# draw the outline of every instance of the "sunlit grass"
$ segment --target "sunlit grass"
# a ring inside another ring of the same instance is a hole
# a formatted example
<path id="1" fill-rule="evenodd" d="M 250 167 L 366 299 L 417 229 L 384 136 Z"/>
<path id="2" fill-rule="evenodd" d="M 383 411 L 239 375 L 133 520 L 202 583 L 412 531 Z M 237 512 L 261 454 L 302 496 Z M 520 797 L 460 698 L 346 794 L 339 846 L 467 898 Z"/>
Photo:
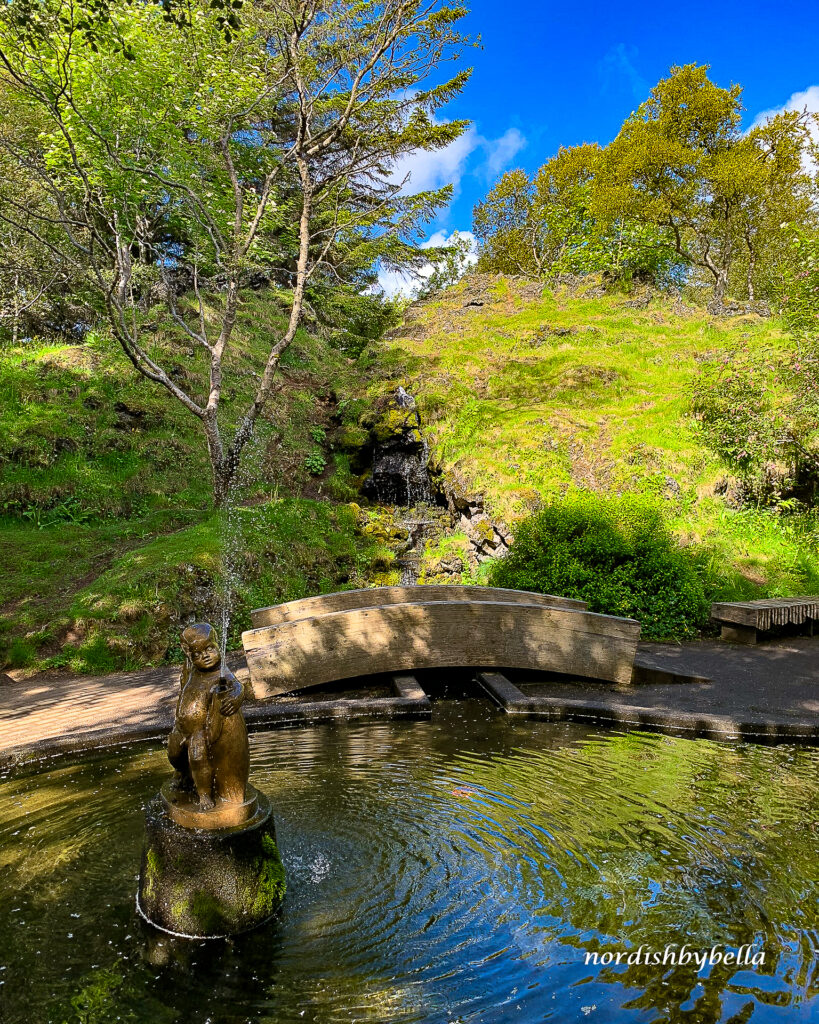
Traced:
<path id="1" fill-rule="evenodd" d="M 49 666 L 81 671 L 103 671 L 170 658 L 184 602 L 207 605 L 219 556 L 220 535 L 211 505 L 211 472 L 200 422 L 158 386 L 141 378 L 111 339 L 100 333 L 79 343 L 41 344 L 35 341 L 0 350 L 0 541 L 5 558 L 0 580 L 0 666 L 31 670 Z M 304 462 L 330 424 L 336 398 L 353 410 L 361 373 L 346 356 L 302 329 L 282 362 L 281 389 L 270 404 L 244 457 L 239 500 L 260 508 L 256 518 L 266 522 L 264 508 L 278 509 L 267 537 L 251 531 L 247 591 L 260 604 L 342 586 L 358 572 L 358 557 L 371 545 L 356 535 L 355 520 L 329 509 L 313 528 L 312 504 L 299 501 L 302 490 L 347 502 L 354 495 L 349 467 L 340 463 L 336 474 L 316 482 Z M 245 293 L 226 366 L 222 422 L 227 435 L 248 404 L 271 344 L 281 335 L 286 311 L 273 290 Z M 206 355 L 161 322 L 145 335 L 150 350 L 199 398 L 207 375 Z M 271 562 L 268 558 L 270 539 L 284 534 L 286 550 Z M 192 599 L 191 573 L 201 580 Z M 215 309 L 208 309 L 206 321 L 215 323 Z"/>
<path id="2" fill-rule="evenodd" d="M 644 309 L 634 306 L 628 296 L 573 297 L 561 290 L 533 298 L 531 287 L 508 278 L 489 283 L 478 308 L 466 305 L 468 281 L 428 304 L 388 341 L 382 359 L 384 377 L 402 382 L 417 398 L 435 460 L 462 473 L 486 498 L 491 515 L 513 522 L 529 513 L 546 497 L 580 488 L 611 494 L 631 492 L 653 495 L 665 505 L 669 522 L 681 541 L 701 547 L 714 594 L 752 596 L 819 592 L 819 537 L 815 517 L 732 509 L 714 491 L 728 472 L 705 447 L 690 411 L 690 385 L 700 361 L 722 351 L 744 350 L 763 358 L 786 343 L 776 321 L 759 317 L 712 318 L 702 309 L 675 310 L 670 299 L 653 299 Z"/>
<path id="3" fill-rule="evenodd" d="M 0 543 L 13 553 L 8 582 L 0 596 L 11 610 L 0 630 L 0 648 L 12 666 L 31 670 L 53 667 L 79 672 L 107 672 L 182 659 L 178 625 L 194 616 L 218 621 L 222 554 L 226 536 L 223 516 L 211 513 L 189 527 L 152 537 L 112 526 L 93 528 L 78 526 L 61 529 L 62 540 L 17 524 L 0 524 Z M 234 511 L 232 525 L 238 539 L 234 556 L 241 570 L 236 576 L 230 644 L 236 647 L 252 608 L 365 584 L 371 566 L 384 560 L 381 546 L 359 532 L 355 508 L 316 501 L 285 498 Z"/>

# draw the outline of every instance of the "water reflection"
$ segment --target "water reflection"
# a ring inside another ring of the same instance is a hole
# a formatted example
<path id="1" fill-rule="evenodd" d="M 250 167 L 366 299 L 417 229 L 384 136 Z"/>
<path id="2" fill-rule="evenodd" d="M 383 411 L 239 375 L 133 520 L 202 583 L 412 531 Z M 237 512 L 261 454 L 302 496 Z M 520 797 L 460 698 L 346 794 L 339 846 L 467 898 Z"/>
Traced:
<path id="1" fill-rule="evenodd" d="M 495 714 L 480 702 L 441 703 L 431 722 L 332 726 L 255 736 L 253 780 L 274 797 L 279 837 L 290 886 L 280 919 L 263 931 L 225 943 L 177 943 L 139 925 L 132 910 L 142 826 L 141 806 L 167 772 L 162 752 L 146 750 L 0 782 L 0 868 L 4 884 L 0 917 L 0 1018 L 5 1022 L 211 1022 L 486 1022 L 564 1020 L 671 1022 L 808 1020 L 819 1014 L 817 791 L 819 752 L 803 748 L 734 746 L 649 735 L 602 733 L 564 724 L 517 722 Z M 766 954 L 764 966 L 586 965 L 587 954 L 685 943 L 697 950 L 750 944 Z"/>

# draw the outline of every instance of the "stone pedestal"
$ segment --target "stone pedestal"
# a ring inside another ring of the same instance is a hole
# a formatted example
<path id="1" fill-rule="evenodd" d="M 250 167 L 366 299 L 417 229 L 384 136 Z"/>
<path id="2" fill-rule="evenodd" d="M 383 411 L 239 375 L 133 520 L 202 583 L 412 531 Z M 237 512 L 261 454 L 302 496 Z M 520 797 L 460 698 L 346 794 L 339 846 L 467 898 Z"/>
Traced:
<path id="1" fill-rule="evenodd" d="M 248 799 L 254 801 L 254 814 L 243 824 L 235 827 L 205 829 L 186 827 L 169 817 L 167 796 L 157 795 L 147 808 L 145 841 L 136 907 L 143 917 L 162 930 L 185 937 L 208 938 L 237 934 L 259 926 L 272 918 L 285 893 L 285 877 L 277 845 L 270 802 L 266 796 L 249 786 Z"/>

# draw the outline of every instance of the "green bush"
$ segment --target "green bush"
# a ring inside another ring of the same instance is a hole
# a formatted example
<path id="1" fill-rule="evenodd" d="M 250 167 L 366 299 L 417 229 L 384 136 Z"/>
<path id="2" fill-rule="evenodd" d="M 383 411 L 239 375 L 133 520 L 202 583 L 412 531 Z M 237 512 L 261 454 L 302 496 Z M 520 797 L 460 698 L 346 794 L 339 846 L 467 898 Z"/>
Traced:
<path id="1" fill-rule="evenodd" d="M 590 611 L 634 618 L 641 622 L 643 639 L 682 639 L 694 636 L 706 619 L 708 607 L 696 563 L 688 553 L 676 547 L 659 510 L 644 499 L 631 496 L 609 500 L 593 494 L 582 493 L 555 501 L 517 527 L 514 546 L 507 557 L 493 565 L 490 576 L 491 585 L 554 594 L 587 601 Z"/>

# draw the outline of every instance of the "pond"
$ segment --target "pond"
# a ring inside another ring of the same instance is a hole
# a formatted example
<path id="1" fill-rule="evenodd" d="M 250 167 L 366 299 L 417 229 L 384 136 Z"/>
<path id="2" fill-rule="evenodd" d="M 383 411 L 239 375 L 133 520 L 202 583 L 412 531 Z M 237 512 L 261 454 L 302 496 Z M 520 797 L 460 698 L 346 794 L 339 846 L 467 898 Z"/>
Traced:
<path id="1" fill-rule="evenodd" d="M 135 916 L 134 901 L 142 837 L 142 807 L 169 772 L 163 750 L 136 746 L 75 765 L 60 763 L 0 779 L 0 1018 L 4 1023 L 181 1024 L 404 1022 L 608 1021 L 627 1022 L 805 1021 L 819 1019 L 819 853 L 819 751 L 808 748 L 735 745 L 515 719 L 497 714 L 483 701 L 439 701 L 430 721 L 338 724 L 257 734 L 252 739 L 252 781 L 272 797 L 290 891 L 274 924 L 231 941 L 186 942 L 157 934 Z M 646 963 L 654 952 L 667 957 L 683 943 L 697 953 L 750 947 L 765 963 Z M 601 954 L 621 952 L 620 962 L 600 963 Z M 626 960 L 643 947 L 638 963 Z"/>

